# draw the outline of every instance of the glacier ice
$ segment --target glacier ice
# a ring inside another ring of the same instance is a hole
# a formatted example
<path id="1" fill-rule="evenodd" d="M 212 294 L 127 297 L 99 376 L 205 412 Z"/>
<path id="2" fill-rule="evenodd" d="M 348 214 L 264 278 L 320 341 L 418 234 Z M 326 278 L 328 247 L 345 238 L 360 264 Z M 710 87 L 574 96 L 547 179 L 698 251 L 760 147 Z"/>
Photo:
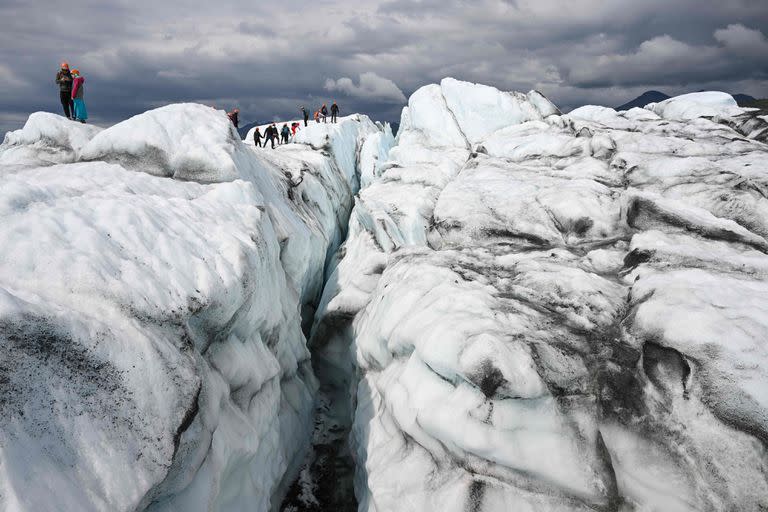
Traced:
<path id="1" fill-rule="evenodd" d="M 757 510 L 768 507 L 766 370 L 768 234 L 768 149 L 748 126 L 759 128 L 759 113 L 738 108 L 730 96 L 718 92 L 696 93 L 624 112 L 588 105 L 565 115 L 538 93 L 504 93 L 489 87 L 447 79 L 414 92 L 403 112 L 396 143 L 375 177 L 360 193 L 350 218 L 349 233 L 324 290 L 310 342 L 327 367 L 349 376 L 336 378 L 337 393 L 351 395 L 354 408 L 346 420 L 356 466 L 355 489 L 361 511 L 636 510 L 680 511 Z"/>
<path id="2" fill-rule="evenodd" d="M 736 100 L 729 94 L 717 91 L 707 91 L 703 92 L 691 93 L 670 98 L 658 103 L 649 104 L 645 108 L 653 111 L 663 118 L 673 120 L 687 120 L 705 117 L 713 117 L 717 116 L 730 117 L 741 114 L 741 110 L 738 106 Z"/>
<path id="3" fill-rule="evenodd" d="M 303 332 L 322 291 L 326 263 L 344 237 L 358 177 L 362 148 L 367 147 L 366 165 L 380 154 L 378 144 L 391 144 L 383 129 L 364 116 L 350 116 L 336 125 L 311 126 L 305 136 L 320 145 L 293 144 L 272 152 L 255 152 L 240 141 L 224 113 L 202 105 L 182 104 L 158 108 L 101 131 L 46 113 L 33 114 L 22 130 L 8 134 L 0 150 L 0 365 L 0 509 L 17 511 L 90 510 L 266 510 L 278 506 L 308 447 L 317 385 Z"/>
<path id="4" fill-rule="evenodd" d="M 30 115 L 22 129 L 6 133 L 2 146 L 3 150 L 0 154 L 0 165 L 7 167 L 14 165 L 19 166 L 44 165 L 73 162 L 77 157 L 79 152 L 101 129 L 93 125 L 75 124 L 64 117 L 44 112 L 37 112 Z"/>
<path id="5" fill-rule="evenodd" d="M 294 143 L 267 150 L 252 147 L 252 133 L 241 142 L 224 113 L 193 103 L 161 107 L 104 130 L 38 112 L 0 145 L 0 508 L 11 510 L 276 510 L 288 494 L 287 510 L 349 510 L 352 487 L 359 511 L 723 511 L 768 509 L 768 285 L 768 123 L 763 112 L 737 107 L 730 96 L 717 92 L 696 93 L 625 111 L 589 105 L 565 114 L 538 92 L 514 93 L 448 78 L 417 90 L 403 109 L 399 134 L 358 114 L 300 129 Z"/>

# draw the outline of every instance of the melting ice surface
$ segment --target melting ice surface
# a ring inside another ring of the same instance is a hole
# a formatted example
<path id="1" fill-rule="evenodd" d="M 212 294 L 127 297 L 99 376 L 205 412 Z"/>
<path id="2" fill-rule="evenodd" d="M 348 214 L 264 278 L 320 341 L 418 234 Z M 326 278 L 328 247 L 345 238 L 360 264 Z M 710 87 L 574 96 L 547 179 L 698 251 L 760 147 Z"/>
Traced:
<path id="1" fill-rule="evenodd" d="M 689 95 L 625 112 L 590 105 L 564 115 L 538 93 L 517 94 L 448 79 L 415 92 L 404 111 L 396 143 L 376 179 L 361 191 L 352 214 L 344 254 L 327 282 L 311 340 L 316 360 L 329 360 L 328 367 L 346 368 L 350 378 L 340 383 L 355 397 L 350 441 L 356 466 L 355 489 L 361 511 L 647 511 L 760 510 L 768 507 L 768 198 L 768 154 L 766 124 L 756 112 L 739 109 L 731 97 L 718 92 Z"/>
<path id="2" fill-rule="evenodd" d="M 738 108 L 728 95 L 713 92 L 688 95 L 624 112 L 589 105 L 565 115 L 539 93 L 508 93 L 447 78 L 415 92 L 403 112 L 398 137 L 360 114 L 301 130 L 296 143 L 265 151 L 240 140 L 223 112 L 192 104 L 164 106 L 104 130 L 43 113 L 33 114 L 24 128 L 6 135 L 0 156 L 0 509 L 16 511 L 83 510 L 275 511 L 289 494 L 286 510 L 343 510 L 323 485 L 346 491 L 344 457 L 360 511 L 723 511 L 768 509 L 768 154 L 766 113 Z"/>
<path id="3" fill-rule="evenodd" d="M 385 141 L 392 134 L 363 116 L 344 117 L 337 125 L 312 126 L 301 135 L 300 142 L 276 151 L 255 152 L 240 141 L 224 113 L 199 105 L 183 104 L 152 110 L 103 131 L 42 113 L 32 115 L 24 128 L 7 136 L 0 153 L 0 489 L 0 509 L 12 511 L 110 510 L 266 510 L 282 496 L 309 443 L 317 382 L 311 369 L 301 317 L 310 318 L 321 292 L 326 259 L 342 242 L 354 196 L 359 186 L 357 168 L 373 165 L 361 150 L 369 140 Z"/>

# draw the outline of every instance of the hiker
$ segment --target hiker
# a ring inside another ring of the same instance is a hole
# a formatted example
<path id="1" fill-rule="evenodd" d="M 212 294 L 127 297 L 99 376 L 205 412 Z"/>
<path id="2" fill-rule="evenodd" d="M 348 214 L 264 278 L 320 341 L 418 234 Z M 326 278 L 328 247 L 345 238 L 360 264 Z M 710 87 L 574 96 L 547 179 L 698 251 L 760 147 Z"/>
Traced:
<path id="1" fill-rule="evenodd" d="M 301 124 L 297 122 L 293 122 L 291 126 L 292 137 L 295 138 L 296 134 L 297 131 L 300 125 Z"/>
<path id="2" fill-rule="evenodd" d="M 74 112 L 73 116 L 74 120 L 78 121 L 84 124 L 88 117 L 86 107 L 84 100 L 84 84 L 85 80 L 77 69 L 73 69 L 71 73 L 73 81 L 71 96 L 74 106 Z"/>
<path id="3" fill-rule="evenodd" d="M 264 141 L 263 142 L 263 147 L 266 148 L 269 141 L 269 136 L 271 132 L 271 126 L 268 125 L 263 134 Z"/>
<path id="4" fill-rule="evenodd" d="M 287 144 L 289 142 L 290 130 L 287 124 L 288 123 L 284 124 L 281 130 L 282 142 L 283 144 Z"/>
<path id="5" fill-rule="evenodd" d="M 323 120 L 324 123 L 327 123 L 327 119 L 328 111 L 326 104 L 324 103 L 321 108 L 321 113 Z"/>
<path id="6" fill-rule="evenodd" d="M 337 121 L 337 117 L 339 112 L 339 108 L 337 104 L 334 99 L 334 101 L 331 107 L 331 115 L 332 123 L 336 123 Z"/>
<path id="7" fill-rule="evenodd" d="M 227 113 L 227 115 L 237 130 L 238 127 L 239 129 L 239 109 L 236 108 L 232 111 Z"/>
<path id="8" fill-rule="evenodd" d="M 264 146 L 266 148 L 267 142 L 271 142 L 272 149 L 276 148 L 275 147 L 275 140 L 278 136 L 278 132 L 276 127 L 274 123 L 268 127 L 265 131 L 265 137 Z"/>
<path id="9" fill-rule="evenodd" d="M 253 135 L 254 139 L 254 145 L 258 147 L 262 147 L 261 138 L 262 140 L 262 135 L 260 131 L 259 127 L 256 127 Z M 265 140 L 265 144 L 266 146 L 266 142 Z"/>
<path id="10" fill-rule="evenodd" d="M 56 82 L 59 86 L 60 92 L 60 99 L 64 112 L 66 119 L 73 119 L 74 115 L 74 107 L 72 99 L 72 86 L 73 80 L 67 62 L 62 62 L 60 68 L 56 76 Z"/>
<path id="11" fill-rule="evenodd" d="M 320 122 L 320 113 L 319 111 L 315 111 L 314 116 L 314 118 L 317 124 L 318 123 Z"/>
<path id="12" fill-rule="evenodd" d="M 302 113 L 304 124 L 304 125 L 306 128 L 308 124 L 309 114 L 303 105 L 300 109 Z"/>

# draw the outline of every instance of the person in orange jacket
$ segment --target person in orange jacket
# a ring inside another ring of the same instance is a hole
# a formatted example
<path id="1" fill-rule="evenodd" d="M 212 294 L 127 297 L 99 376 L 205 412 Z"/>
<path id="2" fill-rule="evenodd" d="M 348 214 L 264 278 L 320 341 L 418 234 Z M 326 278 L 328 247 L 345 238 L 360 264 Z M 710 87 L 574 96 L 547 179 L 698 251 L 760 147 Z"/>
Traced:
<path id="1" fill-rule="evenodd" d="M 74 119 L 74 105 L 72 99 L 72 91 L 73 79 L 67 62 L 62 62 L 59 70 L 57 73 L 55 82 L 58 84 L 60 91 L 60 99 L 65 115 L 69 119 Z"/>

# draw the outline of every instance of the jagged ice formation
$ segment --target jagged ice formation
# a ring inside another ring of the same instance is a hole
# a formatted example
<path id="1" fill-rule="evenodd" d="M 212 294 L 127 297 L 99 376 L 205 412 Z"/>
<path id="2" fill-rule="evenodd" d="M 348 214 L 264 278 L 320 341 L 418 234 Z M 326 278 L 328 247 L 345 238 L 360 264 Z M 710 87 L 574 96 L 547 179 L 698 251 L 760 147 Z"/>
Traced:
<path id="1" fill-rule="evenodd" d="M 490 87 L 447 79 L 414 92 L 403 112 L 399 135 L 359 114 L 300 130 L 296 143 L 265 151 L 239 139 L 223 112 L 192 104 L 164 106 L 103 130 L 39 112 L 0 145 L 0 508 L 10 510 L 277 510 L 287 493 L 284 510 L 437 511 L 723 511 L 768 509 L 768 284 L 768 124 L 764 112 L 738 108 L 730 96 L 714 92 L 687 95 L 623 112 L 589 105 L 564 115 L 540 93 L 505 93 Z"/>

